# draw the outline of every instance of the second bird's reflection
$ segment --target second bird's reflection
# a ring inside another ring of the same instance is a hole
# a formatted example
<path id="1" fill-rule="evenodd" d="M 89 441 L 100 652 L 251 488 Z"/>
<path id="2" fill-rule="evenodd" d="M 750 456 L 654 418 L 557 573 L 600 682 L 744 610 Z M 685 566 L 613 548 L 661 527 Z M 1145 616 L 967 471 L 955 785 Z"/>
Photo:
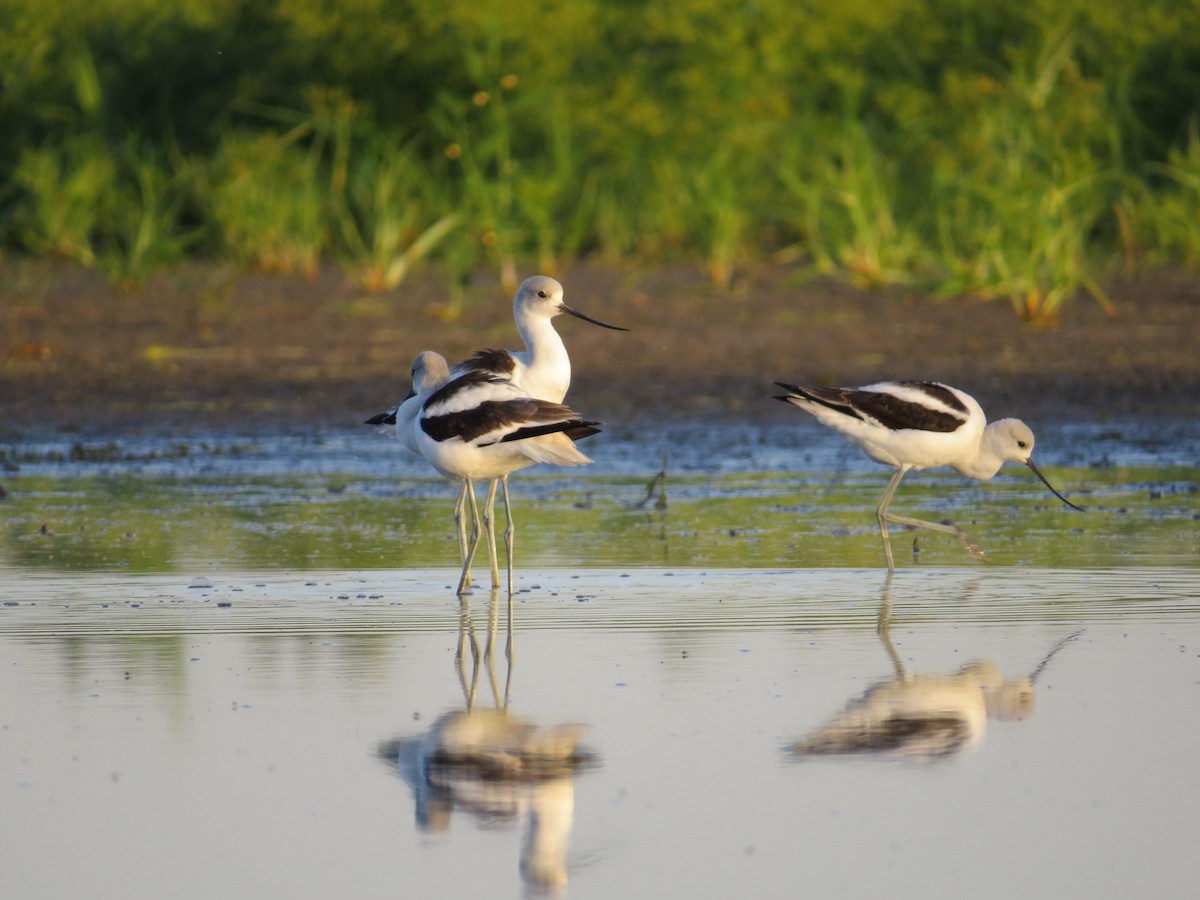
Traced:
<path id="1" fill-rule="evenodd" d="M 467 813 L 484 826 L 523 821 L 524 829 L 519 866 L 522 879 L 533 890 L 558 893 L 567 885 L 567 847 L 574 814 L 574 776 L 597 763 L 597 755 L 579 744 L 584 726 L 576 723 L 544 727 L 509 712 L 512 677 L 512 622 L 509 616 L 507 662 L 503 692 L 495 672 L 495 651 L 498 614 L 498 591 L 491 592 L 486 643 L 481 653 L 467 596 L 462 598 L 458 648 L 454 663 L 463 691 L 464 707 L 446 712 L 422 735 L 385 742 L 379 749 L 380 756 L 396 765 L 398 773 L 414 792 L 416 826 L 426 833 L 446 833 L 455 809 Z M 492 706 L 479 706 L 477 700 L 481 674 L 486 674 L 493 701 Z"/>
<path id="2" fill-rule="evenodd" d="M 894 667 L 895 677 L 872 686 L 865 694 L 848 702 L 844 710 L 818 729 L 785 748 L 797 758 L 848 755 L 871 755 L 878 758 L 919 762 L 934 762 L 952 757 L 982 741 L 988 719 L 1004 721 L 1022 720 L 1032 715 L 1035 704 L 1034 683 L 1056 653 L 1080 633 L 1071 634 L 1054 645 L 1030 675 L 1008 681 L 997 666 L 987 661 L 974 661 L 952 673 L 943 675 L 909 675 L 890 637 L 891 577 L 884 586 L 877 628 L 880 639 Z"/>

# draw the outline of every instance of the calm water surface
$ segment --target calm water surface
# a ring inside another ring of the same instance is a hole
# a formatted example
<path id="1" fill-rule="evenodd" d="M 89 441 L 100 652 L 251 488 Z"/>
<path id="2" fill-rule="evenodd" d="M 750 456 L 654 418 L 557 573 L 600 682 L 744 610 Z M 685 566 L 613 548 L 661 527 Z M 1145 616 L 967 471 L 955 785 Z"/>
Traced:
<path id="1" fill-rule="evenodd" d="M 8 896 L 249 897 L 528 895 L 545 891 L 579 897 L 752 896 L 837 895 L 1128 896 L 1155 884 L 1155 896 L 1189 896 L 1200 872 L 1194 848 L 1200 775 L 1193 753 L 1200 738 L 1200 572 L 1190 569 L 1084 571 L 959 568 L 901 572 L 889 589 L 876 571 L 547 570 L 535 573 L 539 587 L 516 596 L 512 665 L 505 659 L 505 603 L 498 602 L 494 664 L 473 661 L 472 636 L 484 656 L 493 613 L 487 593 L 473 597 L 464 615 L 440 571 L 237 573 L 198 586 L 175 576 L 50 576 L 4 571 L 0 620 L 0 835 Z M 502 709 L 521 726 L 553 736 L 561 726 L 580 725 L 578 761 L 531 780 L 464 778 L 430 784 L 429 758 L 447 714 Z M 831 752 L 801 752 L 823 734 Z"/>
<path id="2" fill-rule="evenodd" d="M 586 474 L 517 476 L 518 581 L 510 636 L 506 597 L 455 598 L 449 488 L 369 436 L 45 436 L 5 445 L 0 553 L 0 846 L 5 897 L 450 897 L 985 896 L 1191 897 L 1200 878 L 1195 811 L 1200 803 L 1200 504 L 1194 454 L 1171 433 L 1110 426 L 1039 431 L 1041 465 L 1089 513 L 1064 512 L 1025 471 L 1010 471 L 987 486 L 932 472 L 905 481 L 895 508 L 963 523 L 989 552 L 983 565 L 940 536 L 895 536 L 901 572 L 886 581 L 871 512 L 887 475 L 819 431 L 693 431 L 671 451 L 666 489 L 654 482 L 664 448 L 629 433 L 591 450 L 601 462 Z"/>

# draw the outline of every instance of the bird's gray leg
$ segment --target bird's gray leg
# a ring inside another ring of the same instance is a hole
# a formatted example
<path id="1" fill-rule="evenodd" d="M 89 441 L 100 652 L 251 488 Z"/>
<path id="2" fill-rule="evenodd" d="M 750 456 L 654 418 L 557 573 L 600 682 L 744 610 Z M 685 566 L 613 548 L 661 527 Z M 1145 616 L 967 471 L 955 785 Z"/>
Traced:
<path id="1" fill-rule="evenodd" d="M 510 596 L 510 612 L 511 610 L 511 597 L 513 590 L 513 575 L 515 528 L 511 510 L 508 486 L 508 476 L 506 473 L 501 480 L 506 516 L 506 528 L 504 534 L 507 558 L 508 591 Z"/>
<path id="2" fill-rule="evenodd" d="M 494 519 L 494 507 L 498 484 L 498 479 L 490 482 L 484 506 L 483 518 L 487 535 L 492 586 L 492 590 L 498 590 L 500 586 L 498 568 L 498 554 L 496 542 Z"/>
<path id="3" fill-rule="evenodd" d="M 509 661 L 509 675 L 511 679 L 511 666 L 514 650 L 514 624 L 513 620 L 514 608 L 513 592 L 514 588 L 513 579 L 515 527 L 511 511 L 511 506 L 508 485 L 508 476 L 504 475 L 501 480 L 507 521 L 504 536 L 506 546 L 508 586 L 507 632 L 506 655 Z"/>
<path id="4" fill-rule="evenodd" d="M 469 589 L 469 572 L 479 540 L 481 532 L 480 516 L 471 479 L 463 479 L 466 489 L 472 517 L 472 528 L 463 565 L 462 573 L 457 591 L 460 596 Z"/>
<path id="5" fill-rule="evenodd" d="M 467 558 L 467 537 L 465 523 L 463 517 L 464 508 L 466 503 L 467 487 L 467 481 L 462 481 L 459 494 L 454 509 L 454 516 L 457 535 L 460 548 L 460 561 L 465 562 Z M 465 588 L 471 588 L 470 572 L 468 567 L 465 574 Z"/>
<path id="6" fill-rule="evenodd" d="M 877 517 L 884 549 L 887 566 L 889 572 L 895 571 L 895 566 L 887 526 L 889 518 L 888 507 L 892 498 L 896 491 L 900 482 L 908 470 L 908 466 L 901 466 L 896 469 L 877 508 Z"/>
<path id="7" fill-rule="evenodd" d="M 888 507 L 902 478 L 911 467 L 903 466 L 896 470 L 877 509 L 877 514 L 884 545 L 889 571 L 894 571 L 894 564 L 886 526 L 886 522 L 929 529 L 953 535 L 961 541 L 968 552 L 976 558 L 983 559 L 984 554 L 972 537 L 956 525 L 945 523 L 937 523 L 906 516 L 890 513 Z"/>

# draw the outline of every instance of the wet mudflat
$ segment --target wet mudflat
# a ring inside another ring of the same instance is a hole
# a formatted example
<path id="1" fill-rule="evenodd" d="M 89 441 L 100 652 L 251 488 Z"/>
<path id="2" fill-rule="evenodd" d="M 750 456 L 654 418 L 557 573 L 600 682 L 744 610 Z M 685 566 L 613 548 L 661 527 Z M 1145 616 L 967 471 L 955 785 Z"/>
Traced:
<path id="1" fill-rule="evenodd" d="M 218 572 L 207 577 L 2 571 L 0 626 L 0 834 L 12 896 L 248 897 L 529 895 L 544 891 L 577 897 L 794 896 L 797 886 L 818 895 L 1128 896 L 1152 882 L 1158 896 L 1187 896 L 1200 871 L 1192 846 L 1200 777 L 1191 752 L 1200 736 L 1200 571 L 1185 567 L 1094 570 L 956 567 L 901 571 L 889 586 L 880 572 L 848 569 L 545 569 L 526 573 L 537 586 L 515 597 L 512 660 L 506 659 L 506 601 L 480 592 L 463 607 L 445 590 L 446 572 L 416 569 Z M 450 726 L 484 729 L 498 706 L 526 735 L 501 761 L 448 764 Z M 529 745 L 545 755 L 536 771 L 520 768 Z"/>

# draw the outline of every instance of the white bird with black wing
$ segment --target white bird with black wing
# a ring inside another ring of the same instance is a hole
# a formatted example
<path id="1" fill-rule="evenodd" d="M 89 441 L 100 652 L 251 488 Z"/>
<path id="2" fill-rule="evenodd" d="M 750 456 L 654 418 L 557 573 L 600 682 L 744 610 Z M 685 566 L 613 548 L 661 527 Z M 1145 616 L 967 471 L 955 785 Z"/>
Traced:
<path id="1" fill-rule="evenodd" d="M 1058 498 L 1071 508 L 1082 511 L 1053 488 L 1032 460 L 1034 437 L 1030 428 L 1018 419 L 1007 418 L 988 424 L 981 406 L 971 395 L 942 383 L 919 381 L 887 381 L 856 388 L 820 389 L 774 382 L 788 393 L 775 397 L 801 408 L 861 447 L 873 459 L 896 469 L 876 510 L 889 571 L 895 568 L 887 527 L 888 522 L 931 529 L 958 536 L 973 555 L 983 556 L 969 536 L 956 526 L 917 519 L 888 512 L 890 503 L 904 475 L 911 470 L 948 466 L 977 481 L 991 479 L 1006 461 L 1027 465 Z"/>
<path id="2" fill-rule="evenodd" d="M 511 473 L 540 462 L 575 467 L 593 462 L 575 447 L 573 440 L 597 433 L 599 422 L 587 421 L 566 406 L 535 398 L 512 382 L 483 371 L 473 371 L 451 380 L 443 357 L 429 352 L 422 354 L 414 368 L 414 385 L 422 384 L 416 393 L 421 405 L 411 427 L 412 440 L 420 454 L 442 475 L 462 482 L 472 515 L 472 534 L 463 552 L 463 567 L 458 589 L 461 594 L 470 585 L 469 572 L 481 531 L 479 511 L 472 484 L 480 479 L 492 481 L 485 503 L 485 519 L 494 585 L 499 583 L 494 526 L 494 504 L 497 484 L 503 484 L 508 520 L 506 535 L 509 588 L 512 592 L 514 527 L 508 500 L 507 478 Z"/>

